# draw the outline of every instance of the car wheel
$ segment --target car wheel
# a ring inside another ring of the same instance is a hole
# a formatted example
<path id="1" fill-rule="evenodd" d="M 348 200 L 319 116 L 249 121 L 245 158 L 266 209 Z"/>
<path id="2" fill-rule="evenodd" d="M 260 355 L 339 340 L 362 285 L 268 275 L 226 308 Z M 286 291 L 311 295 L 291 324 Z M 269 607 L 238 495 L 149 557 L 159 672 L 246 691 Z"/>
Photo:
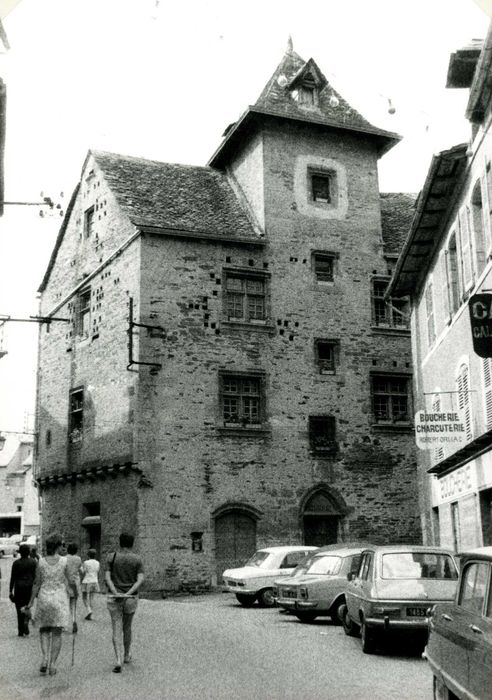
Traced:
<path id="1" fill-rule="evenodd" d="M 351 619 L 348 613 L 347 605 L 344 605 L 341 617 L 342 621 L 342 625 L 346 635 L 354 637 L 358 636 L 359 632 L 359 627 Z"/>
<path id="2" fill-rule="evenodd" d="M 254 604 L 255 600 L 255 597 L 251 595 L 241 594 L 235 594 L 238 601 L 243 607 L 250 607 Z"/>
<path id="3" fill-rule="evenodd" d="M 441 679 L 438 679 L 434 674 L 433 679 L 433 696 L 434 700 L 455 700 L 456 696 L 446 687 Z"/>
<path id="4" fill-rule="evenodd" d="M 343 599 L 335 601 L 332 606 L 329 612 L 329 615 L 334 625 L 341 625 L 342 621 L 342 613 L 345 603 Z"/>
<path id="5" fill-rule="evenodd" d="M 301 623 L 311 623 L 315 620 L 317 616 L 315 613 L 309 612 L 294 612 L 295 615 Z"/>
<path id="6" fill-rule="evenodd" d="M 363 653 L 370 654 L 374 653 L 376 646 L 376 635 L 375 631 L 367 626 L 363 619 L 361 626 L 361 635 L 362 649 Z"/>
<path id="7" fill-rule="evenodd" d="M 271 588 L 267 588 L 260 591 L 257 597 L 259 605 L 262 607 L 275 607 L 275 599 L 273 596 L 273 591 Z"/>

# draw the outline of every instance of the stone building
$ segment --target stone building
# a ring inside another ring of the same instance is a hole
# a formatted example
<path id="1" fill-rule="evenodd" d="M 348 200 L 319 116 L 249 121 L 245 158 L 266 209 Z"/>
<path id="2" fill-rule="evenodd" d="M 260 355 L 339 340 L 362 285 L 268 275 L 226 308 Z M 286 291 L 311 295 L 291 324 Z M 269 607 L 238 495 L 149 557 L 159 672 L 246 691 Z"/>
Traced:
<path id="1" fill-rule="evenodd" d="M 6 436 L 0 435 L 0 537 L 9 537 L 13 535 L 20 534 L 24 536 L 35 535 L 39 534 L 39 510 L 37 490 L 33 482 L 32 469 L 33 437 L 28 435 L 5 434 Z"/>
<path id="2" fill-rule="evenodd" d="M 432 161 L 390 291 L 395 296 L 410 295 L 412 312 L 413 360 L 415 381 L 414 400 L 416 410 L 430 416 L 424 425 L 422 448 L 419 452 L 420 507 L 424 538 L 427 542 L 462 550 L 492 543 L 492 156 L 492 147 L 490 78 L 492 74 L 492 29 L 482 46 L 473 43 L 451 55 L 446 87 L 470 89 L 466 115 L 471 127 L 470 144 L 461 144 L 436 155 Z M 470 309 L 476 308 L 479 317 L 472 333 Z"/>
<path id="3" fill-rule="evenodd" d="M 283 543 L 321 544 L 361 538 L 376 541 L 420 541 L 415 459 L 411 420 L 411 351 L 404 304 L 385 304 L 383 296 L 413 212 L 414 197 L 400 194 L 379 195 L 377 159 L 399 141 L 396 135 L 372 126 L 332 89 L 313 59 L 305 62 L 290 47 L 254 106 L 226 129 L 222 142 L 206 167 L 169 164 L 102 152 L 89 152 L 41 286 L 41 315 L 68 319 L 48 325 L 40 333 L 36 476 L 43 493 L 43 526 L 108 552 L 122 528 L 133 530 L 146 563 L 147 587 L 155 590 L 214 585 L 226 567 L 243 562 L 259 546 Z"/>

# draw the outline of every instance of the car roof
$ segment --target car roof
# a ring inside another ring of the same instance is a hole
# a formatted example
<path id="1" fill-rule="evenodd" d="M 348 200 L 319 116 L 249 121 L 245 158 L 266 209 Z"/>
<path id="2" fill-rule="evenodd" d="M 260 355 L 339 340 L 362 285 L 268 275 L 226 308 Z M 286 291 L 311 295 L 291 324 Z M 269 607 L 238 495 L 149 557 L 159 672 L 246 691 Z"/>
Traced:
<path id="1" fill-rule="evenodd" d="M 320 548 L 307 545 L 295 545 L 293 546 L 279 546 L 265 547 L 255 551 L 259 552 L 278 553 L 292 551 L 314 551 Z"/>
<path id="2" fill-rule="evenodd" d="M 378 553 L 391 553 L 406 552 L 447 554 L 454 555 L 455 553 L 448 549 L 436 546 L 397 544 L 391 545 L 379 545 L 375 546 L 373 545 L 363 548 L 372 550 Z"/>
<path id="3" fill-rule="evenodd" d="M 475 548 L 464 552 L 460 552 L 458 555 L 462 560 L 472 558 L 478 558 L 486 560 L 492 560 L 492 546 L 487 546 L 485 547 Z"/>
<path id="4" fill-rule="evenodd" d="M 354 545 L 347 546 L 342 544 L 335 547 L 331 546 L 325 547 L 320 547 L 317 552 L 312 553 L 318 555 L 326 555 L 341 556 L 345 556 L 353 554 L 357 554 L 361 552 L 368 547 L 366 545 L 362 545 L 358 546 Z"/>

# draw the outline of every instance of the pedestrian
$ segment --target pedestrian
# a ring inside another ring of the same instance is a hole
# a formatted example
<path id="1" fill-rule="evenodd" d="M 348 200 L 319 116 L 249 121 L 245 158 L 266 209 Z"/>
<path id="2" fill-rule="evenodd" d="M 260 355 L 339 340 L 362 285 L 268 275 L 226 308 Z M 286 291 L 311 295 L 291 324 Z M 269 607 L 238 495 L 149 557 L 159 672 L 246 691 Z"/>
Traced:
<path id="1" fill-rule="evenodd" d="M 15 604 L 17 615 L 18 636 L 20 637 L 29 635 L 29 620 L 22 609 L 29 603 L 35 578 L 37 565 L 36 561 L 30 558 L 30 549 L 28 545 L 21 544 L 19 548 L 20 559 L 16 559 L 13 563 L 11 571 L 9 590 L 9 598 Z"/>
<path id="2" fill-rule="evenodd" d="M 37 550 L 36 546 L 32 546 L 30 550 L 30 557 L 36 561 L 37 562 L 38 562 L 40 558 L 38 552 L 37 554 Z"/>
<path id="3" fill-rule="evenodd" d="M 107 605 L 111 617 L 113 644 L 116 660 L 113 672 L 120 673 L 122 666 L 122 655 L 124 663 L 129 663 L 131 659 L 132 627 L 133 617 L 138 605 L 138 592 L 144 580 L 143 565 L 141 558 L 133 552 L 134 537 L 127 533 L 121 533 L 119 538 L 120 550 L 109 555 L 106 563 L 105 578 L 109 590 Z"/>
<path id="4" fill-rule="evenodd" d="M 77 601 L 79 597 L 81 585 L 80 574 L 81 573 L 82 561 L 79 555 L 77 554 L 78 548 L 75 543 L 69 543 L 67 547 L 67 557 L 66 555 L 68 572 L 71 583 L 69 587 L 69 593 L 70 613 L 72 621 L 72 633 L 76 634 L 78 628 L 76 618 L 76 613 Z"/>
<path id="5" fill-rule="evenodd" d="M 68 627 L 70 617 L 68 589 L 71 582 L 69 576 L 66 558 L 58 554 L 62 544 L 61 536 L 52 533 L 46 540 L 46 557 L 41 557 L 37 566 L 35 579 L 29 604 L 24 609 L 30 611 L 35 600 L 37 600 L 34 618 L 40 629 L 40 639 L 42 658 L 40 673 L 45 676 L 47 670 L 50 675 L 56 675 L 56 662 L 61 648 L 63 628 Z"/>
<path id="6" fill-rule="evenodd" d="M 96 557 L 96 550 L 92 548 L 88 550 L 88 558 L 82 565 L 82 594 L 83 600 L 87 613 L 85 617 L 86 620 L 91 620 L 93 612 L 93 602 L 94 594 L 100 591 L 99 586 L 98 577 L 100 568 L 100 564 Z"/>

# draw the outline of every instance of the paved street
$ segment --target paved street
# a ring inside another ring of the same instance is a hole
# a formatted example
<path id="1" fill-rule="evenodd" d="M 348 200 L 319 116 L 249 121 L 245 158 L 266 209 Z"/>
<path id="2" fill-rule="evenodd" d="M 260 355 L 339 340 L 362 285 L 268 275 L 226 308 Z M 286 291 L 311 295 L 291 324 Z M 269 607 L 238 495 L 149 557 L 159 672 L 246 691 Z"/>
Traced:
<path id="1" fill-rule="evenodd" d="M 85 622 L 81 613 L 75 651 L 75 665 L 71 667 L 72 635 L 64 634 L 58 674 L 52 678 L 39 676 L 39 642 L 36 628 L 27 639 L 16 637 L 14 606 L 4 599 L 0 602 L 0 700 L 20 700 L 24 698 L 71 698 L 79 700 L 158 698 L 173 700 L 197 698 L 274 700 L 361 699 L 378 699 L 418 700 L 432 697 L 430 670 L 417 653 L 394 648 L 370 657 L 362 654 L 359 640 L 346 637 L 341 628 L 323 620 L 310 625 L 301 624 L 293 616 L 281 614 L 277 609 L 239 608 L 232 595 L 219 594 L 154 601 L 141 600 L 135 623 L 134 661 L 118 676 L 111 672 L 113 662 L 109 621 L 103 595 L 98 597 L 94 622 Z M 1 569 L 10 568 L 10 564 L 4 559 Z M 8 593 L 4 577 L 3 597 Z"/>

